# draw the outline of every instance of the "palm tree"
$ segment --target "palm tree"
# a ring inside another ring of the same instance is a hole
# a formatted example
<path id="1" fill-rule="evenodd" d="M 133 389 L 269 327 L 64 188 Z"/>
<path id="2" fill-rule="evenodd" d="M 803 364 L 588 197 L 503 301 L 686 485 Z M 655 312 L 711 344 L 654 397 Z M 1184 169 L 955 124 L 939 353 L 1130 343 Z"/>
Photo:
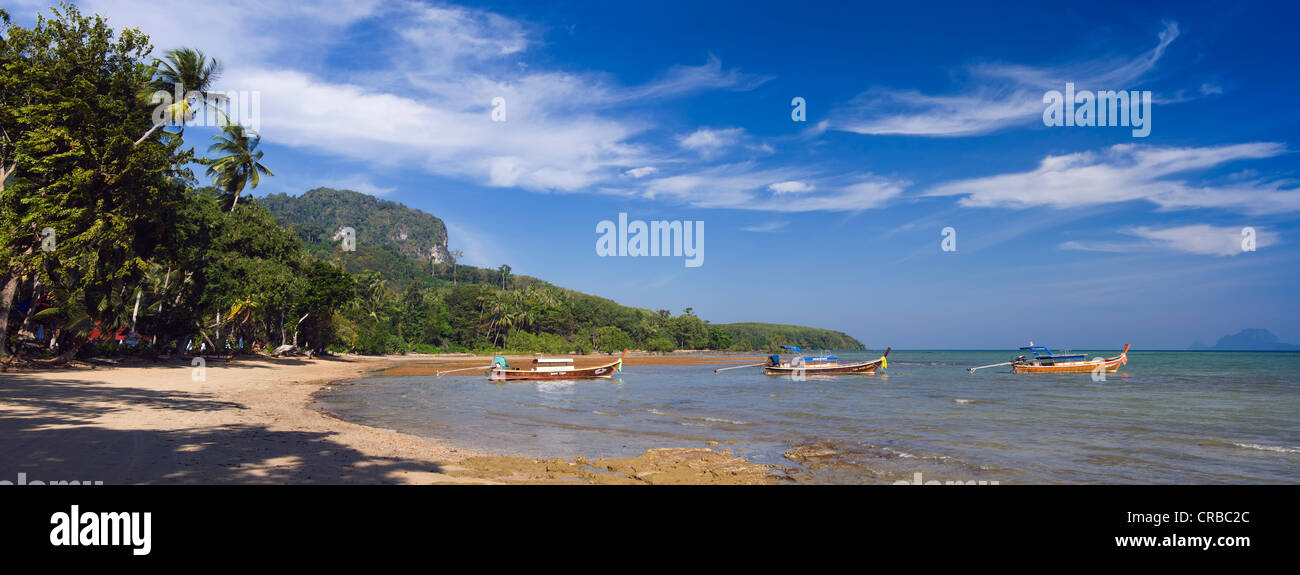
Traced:
<path id="1" fill-rule="evenodd" d="M 352 305 L 354 309 L 358 309 L 372 317 L 379 318 L 380 312 L 388 305 L 388 294 L 387 283 L 379 272 L 371 272 L 357 279 L 361 290 L 360 297 L 353 300 Z"/>
<path id="2" fill-rule="evenodd" d="M 457 285 L 457 280 L 456 276 L 457 268 L 459 260 L 463 257 L 463 251 L 459 249 L 449 251 L 449 256 L 452 261 L 453 267 L 453 285 Z"/>
<path id="3" fill-rule="evenodd" d="M 515 316 L 511 312 L 510 306 L 499 298 L 495 298 L 489 305 L 489 314 L 492 319 L 491 330 L 495 332 L 493 339 L 493 345 L 496 346 L 502 333 L 508 332 L 510 328 L 514 327 Z"/>
<path id="4" fill-rule="evenodd" d="M 228 124 L 223 127 L 223 133 L 213 136 L 215 142 L 209 147 L 209 152 L 218 152 L 224 155 L 214 159 L 207 159 L 200 161 L 208 166 L 206 173 L 211 177 L 216 185 L 233 196 L 231 211 L 232 213 L 246 184 L 251 184 L 251 188 L 256 188 L 259 184 L 261 174 L 271 176 L 275 175 L 259 161 L 263 158 L 263 151 L 257 150 L 261 138 L 253 132 L 253 137 L 249 137 L 249 131 L 239 124 Z"/>
<path id="5" fill-rule="evenodd" d="M 511 270 L 510 266 L 504 264 L 498 268 L 502 275 L 502 289 L 505 290 L 506 288 L 506 282 Z"/>
<path id="6" fill-rule="evenodd" d="M 34 314 L 33 318 L 40 320 L 53 320 L 59 327 L 59 337 L 60 355 L 49 362 L 59 364 L 64 363 L 73 358 L 98 326 L 103 334 L 116 334 L 121 322 L 110 319 L 109 325 L 97 324 L 92 315 L 96 311 L 102 312 L 111 308 L 122 310 L 121 299 L 112 297 L 118 290 L 110 289 L 97 303 L 93 296 L 87 293 L 86 284 L 74 274 L 68 274 L 50 286 L 51 306 Z"/>
<path id="7" fill-rule="evenodd" d="M 162 91 L 172 94 L 197 94 L 198 106 L 211 106 L 224 117 L 225 113 L 212 104 L 223 99 L 221 95 L 210 92 L 212 85 L 220 75 L 222 66 L 216 58 L 210 59 L 199 50 L 188 48 L 179 48 L 167 51 L 163 59 L 155 59 L 153 64 L 154 76 L 146 87 L 149 91 Z M 183 134 L 185 121 L 194 113 L 188 100 L 182 100 L 171 105 L 168 110 L 168 118 L 152 126 L 134 145 L 138 145 L 170 121 L 179 121 L 182 126 L 178 134 Z"/>
<path id="8" fill-rule="evenodd" d="M 232 305 L 227 314 L 228 318 L 225 322 L 229 324 L 232 335 L 236 332 L 241 330 L 254 323 L 257 315 L 261 312 L 263 305 L 249 296 Z"/>
<path id="9" fill-rule="evenodd" d="M 515 309 L 512 324 L 524 329 L 532 326 L 536 319 L 536 313 L 525 295 L 516 291 L 514 297 L 513 305 Z"/>

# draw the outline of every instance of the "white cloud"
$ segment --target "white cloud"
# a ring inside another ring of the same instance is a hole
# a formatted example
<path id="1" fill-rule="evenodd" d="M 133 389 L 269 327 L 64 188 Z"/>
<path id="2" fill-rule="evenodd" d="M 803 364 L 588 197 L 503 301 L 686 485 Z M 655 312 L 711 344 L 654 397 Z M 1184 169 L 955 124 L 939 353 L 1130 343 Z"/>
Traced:
<path id="1" fill-rule="evenodd" d="M 1088 242 L 1072 241 L 1061 244 L 1061 249 L 1123 253 L 1147 251 L 1174 251 L 1192 254 L 1227 257 L 1248 253 L 1243 247 L 1243 227 L 1218 227 L 1205 224 L 1195 224 L 1182 226 L 1162 228 L 1141 226 L 1124 229 L 1120 233 L 1137 238 L 1143 241 L 1113 242 Z M 1255 228 L 1255 248 L 1259 249 L 1278 243 L 1278 234 L 1264 228 Z"/>
<path id="2" fill-rule="evenodd" d="M 1262 142 L 1208 147 L 1176 148 L 1123 143 L 1103 150 L 1045 157 L 1033 171 L 961 180 L 938 185 L 926 194 L 934 196 L 963 196 L 958 204 L 969 207 L 1068 208 L 1145 199 L 1165 209 L 1224 208 L 1248 214 L 1286 213 L 1300 210 L 1300 191 L 1287 182 L 1243 181 L 1235 179 L 1220 185 L 1197 185 L 1170 178 L 1177 175 L 1218 166 L 1234 161 L 1274 157 L 1287 152 L 1283 144 Z"/>
<path id="3" fill-rule="evenodd" d="M 712 166 L 691 172 L 651 179 L 638 189 L 642 197 L 682 202 L 698 207 L 783 212 L 808 212 L 812 211 L 853 212 L 883 207 L 888 201 L 901 195 L 909 182 L 884 179 L 870 174 L 830 177 L 819 176 L 805 169 L 779 168 L 759 168 L 751 162 Z M 772 184 L 793 181 L 805 182 L 811 192 L 814 187 L 821 193 L 784 194 L 771 191 Z"/>
<path id="4" fill-rule="evenodd" d="M 797 194 L 811 192 L 815 187 L 801 181 L 785 181 L 772 184 L 768 186 L 769 190 L 776 194 Z"/>
<path id="5" fill-rule="evenodd" d="M 414 5 L 410 7 L 409 14 L 400 36 L 426 56 L 434 56 L 443 62 L 463 57 L 479 60 L 489 59 L 523 52 L 529 44 L 523 25 L 518 22 L 491 12 L 477 11 L 451 6 Z"/>
<path id="6" fill-rule="evenodd" d="M 627 175 L 633 178 L 638 179 L 658 173 L 658 169 L 652 166 L 644 166 L 642 167 L 630 169 L 624 172 Z"/>
<path id="7" fill-rule="evenodd" d="M 982 64 L 970 66 L 968 70 L 975 87 L 966 93 L 953 95 L 932 95 L 910 90 L 873 89 L 861 94 L 847 107 L 832 112 L 829 128 L 862 134 L 955 137 L 984 134 L 1015 125 L 1026 125 L 1041 121 L 1043 109 L 1042 99 L 1045 90 L 1062 90 L 1066 82 L 1075 82 L 1081 89 L 1100 90 L 1132 89 L 1134 84 L 1155 67 L 1167 48 L 1180 35 L 1177 23 L 1167 22 L 1159 34 L 1157 45 L 1142 55 L 1122 63 L 1106 60 L 1079 63 L 1061 68 L 1039 68 L 1010 64 Z"/>
<path id="8" fill-rule="evenodd" d="M 83 12 L 103 14 L 114 29 L 137 27 L 149 36 L 156 55 L 168 49 L 185 46 L 198 48 L 228 64 L 243 62 L 264 62 L 272 58 L 317 57 L 325 53 L 324 47 L 335 40 L 343 29 L 362 21 L 379 16 L 392 9 L 379 0 L 319 0 L 308 3 L 292 0 L 230 0 L 200 11 L 167 9 L 150 0 L 83 0 L 78 2 Z M 286 33 L 285 22 L 292 22 L 292 33 Z"/>
<path id="9" fill-rule="evenodd" d="M 621 101 L 658 100 L 678 97 L 705 90 L 723 89 L 745 91 L 755 89 L 772 78 L 768 76 L 755 76 L 743 73 L 736 69 L 723 70 L 721 60 L 710 54 L 704 64 L 697 66 L 674 65 L 666 74 L 645 85 L 625 88 L 613 92 L 614 100 Z"/>
<path id="10" fill-rule="evenodd" d="M 1215 227 L 1203 224 L 1158 229 L 1147 227 L 1137 227 L 1125 231 L 1129 234 L 1156 242 L 1168 249 L 1194 254 L 1224 256 L 1232 256 L 1244 253 L 1243 246 L 1243 227 Z M 1267 230 L 1256 229 L 1255 248 L 1271 246 L 1276 240 L 1275 235 Z"/>
<path id="11" fill-rule="evenodd" d="M 309 149 L 325 155 L 353 159 L 381 167 L 406 166 L 491 186 L 509 186 L 540 191 L 597 190 L 620 181 L 629 170 L 671 160 L 671 153 L 649 149 L 637 140 L 652 127 L 646 115 L 631 109 L 704 90 L 748 90 L 767 80 L 726 68 L 711 54 L 702 65 L 675 65 L 645 85 L 622 85 L 600 72 L 571 73 L 521 61 L 542 44 L 537 26 L 499 13 L 445 4 L 431 5 L 413 1 L 331 0 L 309 4 L 276 0 L 235 0 L 221 9 L 230 18 L 220 26 L 196 26 L 190 13 L 157 9 L 157 3 L 138 0 L 88 0 L 86 10 L 107 14 L 114 26 L 138 26 L 151 35 L 157 50 L 195 45 L 227 65 L 216 89 L 258 91 L 261 95 L 261 132 L 267 144 Z M 505 98 L 507 122 L 491 122 L 492 100 Z M 355 52 L 354 65 L 341 69 L 328 59 L 341 52 Z"/>
<path id="12" fill-rule="evenodd" d="M 422 100 L 374 91 L 358 85 L 323 82 L 304 73 L 290 70 L 261 70 L 231 74 L 233 82 L 258 87 L 262 94 L 262 133 L 268 142 L 306 148 L 383 165 L 413 164 L 435 174 L 461 176 L 494 186 L 517 186 L 531 189 L 569 191 L 581 189 L 641 161 L 642 152 L 625 142 L 637 132 L 633 127 L 599 116 L 579 116 L 553 119 L 510 115 L 506 122 L 492 122 L 489 110 L 436 106 Z"/>
<path id="13" fill-rule="evenodd" d="M 700 128 L 688 135 L 678 137 L 679 145 L 683 148 L 705 154 L 710 154 L 735 145 L 744 133 L 744 128 L 713 129 L 705 128 Z"/>

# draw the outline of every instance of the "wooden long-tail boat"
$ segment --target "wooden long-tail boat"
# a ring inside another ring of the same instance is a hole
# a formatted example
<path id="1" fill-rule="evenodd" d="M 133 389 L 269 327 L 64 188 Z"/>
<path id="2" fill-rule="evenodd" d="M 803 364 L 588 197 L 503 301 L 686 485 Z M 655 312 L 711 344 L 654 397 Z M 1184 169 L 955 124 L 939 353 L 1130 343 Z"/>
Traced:
<path id="1" fill-rule="evenodd" d="M 845 363 L 841 363 L 835 356 L 823 357 L 795 357 L 788 359 L 783 359 L 776 355 L 771 356 L 769 363 L 764 366 L 766 375 L 790 375 L 794 376 L 827 375 L 874 374 L 879 370 L 887 367 L 886 359 L 892 348 L 887 348 L 880 358 L 874 360 Z M 783 346 L 797 353 L 801 353 L 797 347 Z"/>
<path id="2" fill-rule="evenodd" d="M 1021 355 L 1009 362 L 967 369 L 971 372 L 988 367 L 1011 366 L 1011 373 L 1024 374 L 1057 373 L 1089 373 L 1101 370 L 1111 373 L 1117 372 L 1121 366 L 1126 365 L 1130 344 L 1126 344 L 1118 355 L 1107 358 L 1097 358 L 1087 361 L 1084 354 L 1064 355 L 1055 355 L 1044 346 L 1036 346 L 1032 345 L 1019 348 L 1023 351 L 1031 351 L 1033 358 Z"/>
<path id="3" fill-rule="evenodd" d="M 571 358 L 560 358 L 556 359 L 540 358 L 534 359 L 531 369 L 511 368 L 503 356 L 499 356 L 494 360 L 494 364 L 488 372 L 488 379 L 494 381 L 555 380 L 589 379 L 594 378 L 609 378 L 621 371 L 622 363 L 627 351 L 625 350 L 619 359 L 610 363 L 584 368 L 575 368 Z"/>

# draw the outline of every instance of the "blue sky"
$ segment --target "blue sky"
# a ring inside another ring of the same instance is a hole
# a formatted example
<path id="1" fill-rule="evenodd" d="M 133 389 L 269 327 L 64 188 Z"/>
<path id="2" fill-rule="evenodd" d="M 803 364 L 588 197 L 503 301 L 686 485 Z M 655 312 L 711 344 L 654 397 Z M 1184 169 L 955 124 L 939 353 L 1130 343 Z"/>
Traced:
<path id="1" fill-rule="evenodd" d="M 1028 341 L 1071 348 L 1181 348 L 1253 326 L 1269 329 L 1286 341 L 1300 342 L 1297 160 L 1296 9 L 1284 4 L 1141 3 L 1015 4 L 624 2 L 230 2 L 227 6 L 161 14 L 152 1 L 81 2 L 83 9 L 107 15 L 115 26 L 140 26 L 162 48 L 195 45 L 226 63 L 219 89 L 259 91 L 266 162 L 277 174 L 254 193 L 298 193 L 319 186 L 356 189 L 430 212 L 448 222 L 451 247 L 464 250 L 467 264 L 499 266 L 642 308 L 693 309 L 708 320 L 797 323 L 844 330 L 872 347 L 1010 348 Z M 622 213 L 641 220 L 705 221 L 705 265 L 687 269 L 680 258 L 601 258 L 595 253 L 596 223 Z M 1067 81 L 1081 90 L 1152 91 L 1151 135 L 1136 139 L 1128 127 L 1048 127 L 1042 122 L 1044 92 L 1064 89 Z M 1248 225 L 1257 231 L 1257 251 L 1240 251 L 1240 231 Z M 40 4 L 22 1 L 9 10 L 25 24 Z M 491 122 L 492 98 L 505 98 L 507 121 Z M 807 122 L 790 120 L 794 97 L 807 101 Z M 957 251 L 941 251 L 944 227 L 957 231 Z M 186 131 L 202 151 L 207 133 Z"/>

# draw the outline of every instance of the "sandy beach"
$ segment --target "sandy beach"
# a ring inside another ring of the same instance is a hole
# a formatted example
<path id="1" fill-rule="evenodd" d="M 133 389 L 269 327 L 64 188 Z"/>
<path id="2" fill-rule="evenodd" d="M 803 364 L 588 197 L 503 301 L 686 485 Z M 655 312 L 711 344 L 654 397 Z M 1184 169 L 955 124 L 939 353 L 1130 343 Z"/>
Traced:
<path id="1" fill-rule="evenodd" d="M 784 480 L 785 470 L 751 463 L 723 451 L 699 448 L 655 449 L 635 458 L 600 460 L 536 460 L 474 453 L 416 436 L 348 423 L 313 407 L 313 394 L 326 386 L 376 369 L 395 368 L 421 373 L 463 365 L 485 365 L 491 358 L 459 357 L 352 357 L 272 359 L 246 356 L 230 362 L 208 362 L 201 381 L 194 381 L 194 368 L 180 360 L 157 363 L 129 359 L 119 365 L 4 372 L 0 376 L 0 480 L 16 481 L 22 473 L 26 481 L 101 481 L 105 484 L 386 484 L 475 483 L 770 483 Z M 649 356 L 641 361 L 664 363 L 701 361 L 700 356 Z M 721 364 L 751 359 L 712 355 L 706 359 Z M 603 356 L 581 358 L 578 363 L 603 361 Z"/>

